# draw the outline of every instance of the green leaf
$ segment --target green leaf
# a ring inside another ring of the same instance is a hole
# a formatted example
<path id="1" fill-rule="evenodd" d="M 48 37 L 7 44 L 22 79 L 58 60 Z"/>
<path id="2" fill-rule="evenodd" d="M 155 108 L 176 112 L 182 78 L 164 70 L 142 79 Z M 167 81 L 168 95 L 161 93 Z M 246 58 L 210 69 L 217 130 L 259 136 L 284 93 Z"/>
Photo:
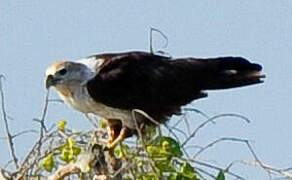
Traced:
<path id="1" fill-rule="evenodd" d="M 51 172 L 54 166 L 54 158 L 52 153 L 50 154 L 48 154 L 41 163 L 41 165 L 46 171 Z"/>
<path id="2" fill-rule="evenodd" d="M 65 145 L 60 148 L 61 153 L 60 158 L 62 160 L 66 162 L 67 163 L 72 162 L 70 161 L 74 161 L 76 160 L 76 156 L 78 156 L 80 154 L 81 150 L 81 148 L 76 146 L 76 143 L 74 139 L 72 138 L 68 138 Z"/>
<path id="3" fill-rule="evenodd" d="M 170 146 L 170 145 L 169 141 L 163 141 L 162 144 L 162 149 L 166 151 L 169 150 Z"/>
<path id="4" fill-rule="evenodd" d="M 127 145 L 123 143 L 122 142 L 120 146 L 122 151 L 122 152 L 126 154 L 127 155 L 129 155 L 131 152 L 130 147 Z"/>
<path id="5" fill-rule="evenodd" d="M 153 136 L 154 138 L 158 133 L 158 129 L 154 126 L 149 125 L 145 126 L 145 130 L 144 128 L 145 133 L 144 138 L 143 136 L 145 143 L 146 141 L 146 144 L 152 140 L 153 140 Z"/>
<path id="6" fill-rule="evenodd" d="M 155 165 L 157 169 L 158 168 L 161 172 L 176 172 L 176 170 L 171 161 L 172 160 L 166 159 L 162 160 L 159 160 L 155 161 Z"/>
<path id="7" fill-rule="evenodd" d="M 193 178 L 185 177 L 182 175 L 178 173 L 176 174 L 177 173 L 173 173 L 166 179 L 169 180 L 200 180 L 198 178 L 194 177 Z"/>
<path id="8" fill-rule="evenodd" d="M 145 173 L 141 174 L 141 176 L 137 179 L 142 180 L 159 180 L 159 178 L 154 174 L 148 173 Z"/>
<path id="9" fill-rule="evenodd" d="M 122 143 L 122 144 L 119 145 L 121 146 L 116 146 L 114 149 L 114 154 L 117 159 L 119 159 L 123 158 L 127 155 L 130 155 L 131 153 L 130 149 L 128 145 Z"/>
<path id="10" fill-rule="evenodd" d="M 160 148 L 158 146 L 152 145 L 150 145 L 146 147 L 146 150 L 148 154 L 152 157 L 164 157 L 165 152 Z"/>
<path id="11" fill-rule="evenodd" d="M 64 131 L 67 123 L 65 120 L 61 120 L 60 122 L 59 120 L 58 127 L 59 132 L 60 131 Z"/>
<path id="12" fill-rule="evenodd" d="M 69 151 L 71 150 L 67 148 L 63 148 L 62 153 L 61 151 L 60 159 L 66 162 L 67 163 L 72 162 L 70 161 L 74 161 L 74 158 L 73 151 Z"/>
<path id="13" fill-rule="evenodd" d="M 178 174 L 174 173 L 171 173 L 170 176 L 168 176 L 167 180 L 178 180 Z"/>
<path id="14" fill-rule="evenodd" d="M 116 146 L 114 150 L 114 154 L 117 159 L 121 159 L 123 156 L 123 154 L 120 147 L 118 146 Z"/>
<path id="15" fill-rule="evenodd" d="M 154 157 L 181 157 L 183 154 L 180 148 L 180 144 L 170 137 L 159 136 L 161 137 L 157 137 L 151 144 L 147 146 L 147 152 Z"/>
<path id="16" fill-rule="evenodd" d="M 216 180 L 225 180 L 225 176 L 223 171 L 221 170 L 218 174 L 216 178 Z"/>
<path id="17" fill-rule="evenodd" d="M 67 139 L 67 143 L 70 148 L 74 147 L 76 143 L 74 139 L 70 137 Z"/>
<path id="18" fill-rule="evenodd" d="M 103 118 L 100 120 L 100 125 L 102 128 L 106 128 L 107 126 L 107 120 Z"/>
<path id="19" fill-rule="evenodd" d="M 179 173 L 182 177 L 182 179 L 194 180 L 198 180 L 198 178 L 196 176 L 194 168 L 188 163 L 186 162 L 184 162 L 181 167 L 180 169 L 180 173 Z"/>
<path id="20" fill-rule="evenodd" d="M 81 149 L 82 148 L 78 147 L 74 146 L 76 147 L 72 147 L 73 154 L 74 156 L 78 156 L 80 154 L 81 150 Z"/>

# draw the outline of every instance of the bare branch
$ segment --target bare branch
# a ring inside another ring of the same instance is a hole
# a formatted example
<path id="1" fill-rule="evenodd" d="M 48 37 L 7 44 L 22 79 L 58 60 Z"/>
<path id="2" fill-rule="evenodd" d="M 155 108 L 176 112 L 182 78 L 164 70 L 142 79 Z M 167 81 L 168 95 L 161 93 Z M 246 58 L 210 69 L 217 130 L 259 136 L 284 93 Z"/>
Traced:
<path id="1" fill-rule="evenodd" d="M 64 104 L 64 101 L 60 99 L 48 99 L 48 102 L 53 102 L 60 103 Z"/>
<path id="2" fill-rule="evenodd" d="M 14 146 L 13 137 L 10 132 L 8 121 L 8 119 L 5 107 L 5 97 L 4 93 L 2 79 L 3 81 L 4 77 L 3 75 L 0 75 L 0 88 L 1 100 L 2 117 L 4 122 L 6 135 L 10 151 L 10 153 L 13 159 L 14 164 L 17 170 L 19 168 L 18 161 L 15 151 Z"/>
<path id="3" fill-rule="evenodd" d="M 164 126 L 169 132 L 169 136 L 171 134 L 180 144 L 180 139 L 179 138 L 173 130 L 176 130 L 184 135 L 186 134 L 177 128 L 171 127 L 166 124 L 164 124 Z"/>
<path id="4" fill-rule="evenodd" d="M 161 31 L 158 29 L 151 27 L 150 28 L 150 53 L 153 53 L 151 54 L 155 53 L 153 50 L 153 32 L 157 32 L 158 33 L 164 38 L 165 42 L 165 43 L 162 48 L 166 48 L 168 45 L 168 39 L 166 35 Z M 165 54 L 164 52 L 160 51 L 158 51 L 158 53 Z"/>
<path id="5" fill-rule="evenodd" d="M 13 135 L 12 138 L 15 138 L 24 134 L 33 133 L 39 133 L 35 130 L 25 130 L 23 131 L 22 131 Z"/>
<path id="6" fill-rule="evenodd" d="M 264 169 L 269 172 L 272 172 L 283 176 L 288 178 L 292 178 L 292 173 L 290 172 L 286 169 L 279 169 L 272 166 L 264 163 L 260 163 L 256 161 L 249 162 L 247 161 L 242 161 L 240 162 L 246 165 L 258 167 L 260 167 Z"/>
<path id="7" fill-rule="evenodd" d="M 90 114 L 87 113 L 83 115 L 85 115 L 85 116 L 96 129 L 98 126 L 98 122 L 97 124 L 98 119 L 94 116 L 93 116 Z"/>
<path id="8" fill-rule="evenodd" d="M 0 167 L 0 180 L 11 180 L 11 176 L 9 172 L 4 169 L 1 169 Z"/>
<path id="9" fill-rule="evenodd" d="M 218 143 L 224 141 L 240 142 L 246 143 L 245 144 L 249 142 L 248 140 L 242 139 L 231 137 L 222 137 L 224 138 L 220 138 L 210 143 L 204 147 L 199 150 L 193 157 L 195 159 L 202 153 L 206 150 Z"/>
<path id="10" fill-rule="evenodd" d="M 214 141 L 206 146 L 200 150 L 195 154 L 194 158 L 197 157 L 197 156 L 208 148 L 209 148 L 218 143 L 224 141 L 229 141 L 238 142 L 246 144 L 246 145 L 248 148 L 248 149 L 251 153 L 256 162 L 264 168 L 264 165 L 263 167 L 262 163 L 258 157 L 250 144 L 249 140 L 237 138 L 231 137 L 224 137 Z"/>
<path id="11" fill-rule="evenodd" d="M 45 97 L 44 105 L 40 121 L 40 136 L 38 142 L 38 153 L 40 156 L 40 149 L 42 145 L 42 140 L 44 136 L 44 135 L 47 131 L 47 129 L 45 125 L 45 119 L 47 112 L 48 106 L 49 100 L 48 102 L 49 96 L 49 92 L 50 92 L 48 89 Z"/>
<path id="12" fill-rule="evenodd" d="M 41 156 L 40 155 L 36 156 L 32 163 L 29 163 L 33 155 L 37 153 L 38 149 L 40 149 L 39 146 L 40 145 L 39 140 L 33 145 L 33 146 L 29 152 L 28 152 L 23 161 L 17 173 L 18 173 L 18 176 L 21 177 L 25 174 L 25 172 L 31 168 L 34 164 L 34 163 L 38 161 Z M 45 141 L 56 134 L 57 134 L 57 131 L 54 131 L 47 134 L 46 134 L 42 140 L 43 142 Z"/>
<path id="13" fill-rule="evenodd" d="M 141 139 L 142 145 L 146 148 L 144 140 L 141 129 L 141 125 L 140 127 L 139 125 L 136 118 L 136 113 L 135 115 L 136 112 L 140 113 L 140 110 L 132 110 L 132 116 L 134 120 L 135 126 L 138 133 L 139 138 Z"/>
<path id="14" fill-rule="evenodd" d="M 132 112 L 137 113 L 142 115 L 152 122 L 153 123 L 157 125 L 161 125 L 159 123 L 146 113 L 144 111 L 137 109 L 133 109 Z"/>
<path id="15" fill-rule="evenodd" d="M 144 149 L 146 150 L 146 144 L 145 144 L 141 129 L 142 127 L 143 129 L 143 125 L 141 128 L 139 125 L 136 118 L 136 114 L 135 113 L 141 114 L 142 115 L 147 118 L 152 122 L 155 123 L 159 123 L 157 122 L 151 117 L 143 111 L 142 111 L 138 109 L 133 109 L 132 112 L 132 116 L 134 120 L 135 124 L 139 137 L 140 138 Z M 153 161 L 151 157 L 148 156 L 148 153 L 146 153 L 148 157 L 151 161 L 150 160 L 150 165 L 154 173 L 156 173 L 157 177 L 159 177 L 159 175 L 155 168 L 154 168 L 155 166 Z"/>
<path id="16" fill-rule="evenodd" d="M 41 120 L 40 118 L 41 127 L 40 131 L 41 135 L 42 138 L 43 134 L 47 132 L 47 129 L 45 125 L 45 119 L 47 112 L 49 100 L 49 95 L 50 91 L 48 89 L 45 97 L 44 106 L 42 111 Z"/>
<path id="17" fill-rule="evenodd" d="M 202 111 L 195 108 L 190 108 L 186 107 L 188 108 L 183 108 L 184 111 L 188 111 L 197 113 L 203 116 L 204 118 L 209 119 L 211 118 L 207 115 L 207 114 Z"/>
<path id="18" fill-rule="evenodd" d="M 229 113 L 227 114 L 222 114 L 216 115 L 210 118 L 206 121 L 199 125 L 187 139 L 182 143 L 182 147 L 184 147 L 190 139 L 191 139 L 196 136 L 197 132 L 201 129 L 206 125 L 211 122 L 213 122 L 219 118 L 224 117 L 236 117 L 241 119 L 248 123 L 250 123 L 250 120 L 247 118 L 241 115 Z"/>
<path id="19" fill-rule="evenodd" d="M 75 174 L 80 172 L 80 168 L 79 167 L 76 163 L 70 163 L 66 165 L 59 168 L 53 175 L 48 178 L 48 180 L 62 180 L 66 177 L 72 174 Z"/>
<path id="20" fill-rule="evenodd" d="M 212 174 L 201 168 L 197 167 L 195 167 L 195 169 L 197 172 L 201 172 L 201 173 L 206 175 L 212 178 L 213 179 L 217 178 Z M 202 176 L 204 175 L 200 175 L 201 178 L 204 179 L 206 179 Z"/>
<path id="21" fill-rule="evenodd" d="M 240 180 L 245 180 L 245 178 L 238 175 L 232 172 L 228 171 L 227 172 L 225 168 L 223 168 L 213 165 L 211 165 L 211 164 L 200 161 L 194 159 L 186 158 L 181 158 L 181 159 L 189 161 L 195 163 L 196 165 L 200 165 L 206 167 L 217 170 L 218 171 L 223 171 L 227 174 L 236 178 Z"/>

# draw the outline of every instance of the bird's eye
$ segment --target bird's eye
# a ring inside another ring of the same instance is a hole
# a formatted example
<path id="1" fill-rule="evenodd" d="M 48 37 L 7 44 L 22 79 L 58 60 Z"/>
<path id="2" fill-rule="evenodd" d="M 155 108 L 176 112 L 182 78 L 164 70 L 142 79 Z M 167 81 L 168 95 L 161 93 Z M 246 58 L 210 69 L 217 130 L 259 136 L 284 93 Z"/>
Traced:
<path id="1" fill-rule="evenodd" d="M 65 75 L 67 72 L 67 70 L 65 69 L 61 69 L 59 72 L 60 75 Z"/>

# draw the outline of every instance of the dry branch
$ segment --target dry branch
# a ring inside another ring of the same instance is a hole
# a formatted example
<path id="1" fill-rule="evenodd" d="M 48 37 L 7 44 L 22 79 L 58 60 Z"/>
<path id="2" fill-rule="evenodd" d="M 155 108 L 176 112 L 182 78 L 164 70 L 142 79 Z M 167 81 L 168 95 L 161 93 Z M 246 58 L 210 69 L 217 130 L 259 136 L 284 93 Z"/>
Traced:
<path id="1" fill-rule="evenodd" d="M 8 121 L 8 118 L 5 107 L 5 97 L 4 93 L 2 79 L 3 81 L 4 77 L 3 75 L 0 75 L 0 85 L 1 103 L 2 115 L 5 127 L 5 130 L 8 143 L 11 156 L 12 156 L 15 167 L 17 169 L 19 168 L 18 161 L 18 159 L 16 155 L 14 146 L 13 137 L 10 132 Z"/>
<path id="2" fill-rule="evenodd" d="M 248 162 L 250 161 L 241 161 L 242 164 L 251 166 L 258 167 L 262 168 L 271 173 L 277 174 L 278 175 L 282 175 L 282 176 L 287 178 L 292 179 L 292 172 L 288 172 L 290 171 L 286 169 L 280 169 L 262 162 L 260 163 L 256 161 Z"/>
<path id="3" fill-rule="evenodd" d="M 70 164 L 66 164 L 66 165 L 59 168 L 58 169 L 55 173 L 48 178 L 48 180 L 62 180 L 66 177 L 70 175 L 79 173 L 80 172 L 80 168 L 79 168 L 78 164 L 74 163 L 68 163 Z"/>

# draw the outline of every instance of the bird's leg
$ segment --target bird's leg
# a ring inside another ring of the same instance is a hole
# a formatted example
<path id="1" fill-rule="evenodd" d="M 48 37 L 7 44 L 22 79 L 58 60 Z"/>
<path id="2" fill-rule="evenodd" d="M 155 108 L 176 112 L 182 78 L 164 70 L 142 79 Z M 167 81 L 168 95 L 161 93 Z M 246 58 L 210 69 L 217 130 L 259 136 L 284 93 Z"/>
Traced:
<path id="1" fill-rule="evenodd" d="M 109 135 L 108 144 L 113 142 L 115 139 L 115 133 L 114 129 L 111 129 L 110 127 L 109 131 Z"/>
<path id="2" fill-rule="evenodd" d="M 108 119 L 108 123 L 109 127 L 108 132 L 109 137 L 108 140 L 108 144 L 112 143 L 118 136 L 120 131 L 121 131 L 121 126 L 122 126 L 120 121 L 118 120 Z"/>
<path id="3" fill-rule="evenodd" d="M 117 137 L 113 139 L 111 138 L 108 143 L 107 147 L 110 149 L 114 147 L 120 142 L 122 141 L 127 137 L 128 129 L 127 127 L 123 126 L 120 131 Z M 115 134 L 116 135 L 112 137 L 114 137 L 117 135 Z"/>
<path id="4" fill-rule="evenodd" d="M 115 146 L 124 139 L 130 135 L 129 133 L 129 129 L 127 127 L 123 126 L 121 121 L 120 120 L 112 119 L 108 119 L 109 130 L 108 134 L 109 136 L 108 141 L 107 148 L 113 148 Z"/>

